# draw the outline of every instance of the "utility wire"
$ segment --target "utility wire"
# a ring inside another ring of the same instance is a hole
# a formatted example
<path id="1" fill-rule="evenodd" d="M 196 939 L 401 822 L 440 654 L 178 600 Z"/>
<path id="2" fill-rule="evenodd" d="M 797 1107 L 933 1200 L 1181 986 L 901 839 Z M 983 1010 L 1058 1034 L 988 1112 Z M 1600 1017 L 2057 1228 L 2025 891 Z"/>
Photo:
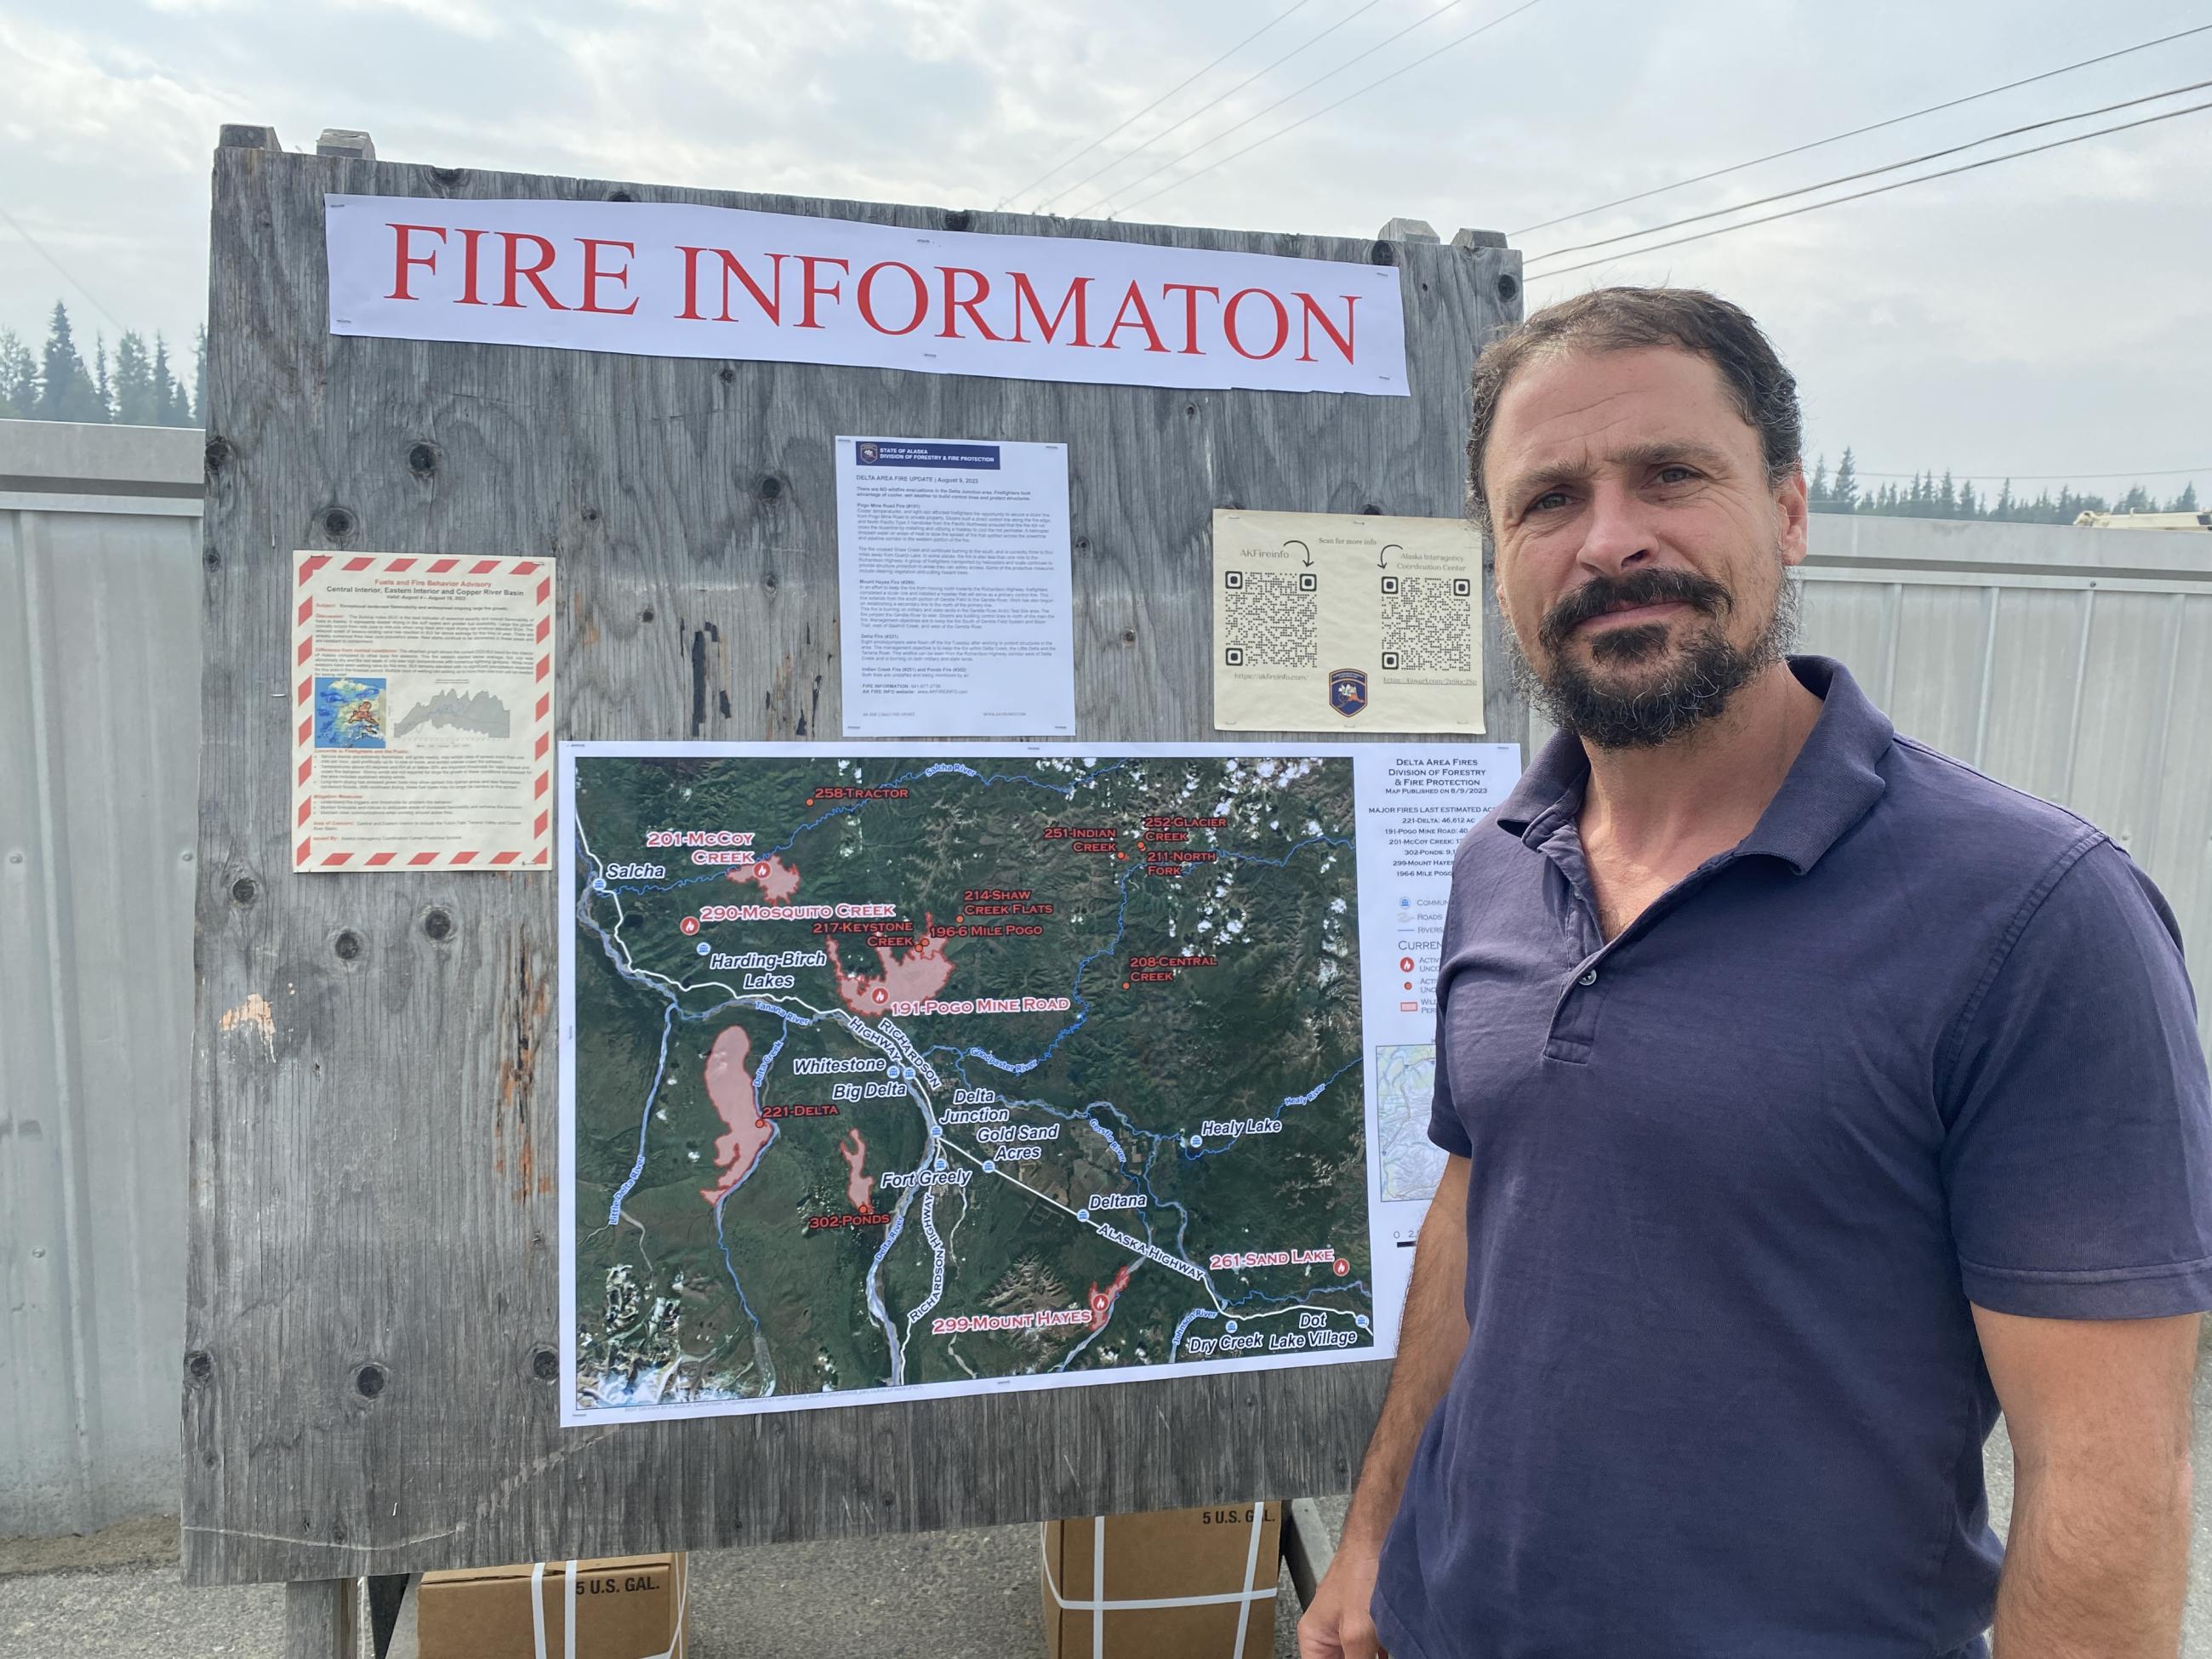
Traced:
<path id="1" fill-rule="evenodd" d="M 1286 52 L 1202 105 L 1176 123 L 1121 154 L 1074 183 L 1057 189 L 1037 205 L 1040 211 L 1097 179 L 1117 166 L 1187 125 L 1236 94 L 1375 8 L 1382 0 L 1370 0 L 1293 50 Z"/>
<path id="2" fill-rule="evenodd" d="M 2212 102 L 2206 102 L 2014 151 L 1772 214 L 1594 260 L 1534 274 L 1534 280 L 1554 277 L 1661 250 L 1708 239 L 1974 170 L 2212 108 Z"/>
<path id="3" fill-rule="evenodd" d="M 1092 204 L 1082 216 L 1090 216 L 1113 198 L 1135 187 L 1297 98 L 1434 19 L 1463 3 L 1465 0 L 1445 0 L 1445 3 L 1356 55 L 1220 131 L 1215 133 L 1184 152 L 1158 165 L 1138 178 L 1111 188 Z"/>
<path id="4" fill-rule="evenodd" d="M 82 295 L 87 301 L 121 334 L 126 330 L 88 289 L 65 267 L 21 223 L 3 209 L 0 209 L 0 217 L 27 244 L 35 251 Z"/>
<path id="5" fill-rule="evenodd" d="M 1244 47 L 1311 3 L 1313 0 L 1297 0 L 1294 4 L 1225 51 L 1177 85 L 1096 139 L 1051 167 L 1026 185 L 1000 198 L 997 205 L 1000 210 L 1108 141 L 1180 93 Z"/>
<path id="6" fill-rule="evenodd" d="M 1423 67 L 1454 49 L 1541 3 L 1543 0 L 1523 0 L 1521 4 L 1445 43 L 1425 57 L 1412 62 L 1235 151 L 1123 204 L 1116 212 L 1126 212 L 1251 152 L 1418 68 Z"/>
<path id="7" fill-rule="evenodd" d="M 1747 169 L 1954 107 L 2211 30 L 2212 24 L 2205 24 L 2075 63 L 1842 132 L 1627 196 L 1509 233 L 1516 237 Z"/>
<path id="8" fill-rule="evenodd" d="M 2212 80 L 2205 80 L 2095 108 L 2023 125 L 1912 157 L 1770 195 L 1732 204 L 1705 212 L 1580 244 L 1567 245 L 1529 256 L 1528 264 L 1536 264 L 1572 253 L 1611 246 L 1858 180 L 1957 154 L 1997 141 L 2212 87 Z"/>

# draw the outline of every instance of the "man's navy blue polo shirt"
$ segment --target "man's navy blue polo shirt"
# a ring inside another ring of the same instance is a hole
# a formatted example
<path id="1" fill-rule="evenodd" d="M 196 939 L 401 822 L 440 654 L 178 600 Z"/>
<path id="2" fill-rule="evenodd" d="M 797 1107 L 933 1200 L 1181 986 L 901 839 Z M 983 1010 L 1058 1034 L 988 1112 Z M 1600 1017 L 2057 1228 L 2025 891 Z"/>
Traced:
<path id="1" fill-rule="evenodd" d="M 1839 665 L 1802 657 L 1792 668 L 1826 703 L 1814 731 L 1754 831 L 1669 890 L 1610 944 L 1603 939 L 1576 827 L 1588 766 L 1578 740 L 1562 735 L 1458 851 L 1441 963 L 1434 1140 L 1468 1159 L 1468 1348 L 1420 1444 L 1382 1561 L 1374 1615 L 1395 1659 L 1913 1659 L 1982 1650 L 2002 1555 L 1986 1518 L 1981 1449 L 1998 1413 L 1968 1305 L 2029 1316 L 2125 1319 L 2212 1308 L 2212 1104 L 2172 912 L 2126 855 L 2087 823 L 1897 735 Z"/>

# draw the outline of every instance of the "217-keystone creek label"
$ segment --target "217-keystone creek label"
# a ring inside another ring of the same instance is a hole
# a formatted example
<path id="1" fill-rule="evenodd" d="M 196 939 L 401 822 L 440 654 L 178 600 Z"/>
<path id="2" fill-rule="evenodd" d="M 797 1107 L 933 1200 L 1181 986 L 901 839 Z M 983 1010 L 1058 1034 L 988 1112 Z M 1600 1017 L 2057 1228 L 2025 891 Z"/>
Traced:
<path id="1" fill-rule="evenodd" d="M 1389 759 L 1340 749 L 878 745 L 861 754 L 801 746 L 563 744 L 563 1417 L 570 1423 L 764 1410 L 1379 1356 L 1361 934 L 1361 767 Z"/>

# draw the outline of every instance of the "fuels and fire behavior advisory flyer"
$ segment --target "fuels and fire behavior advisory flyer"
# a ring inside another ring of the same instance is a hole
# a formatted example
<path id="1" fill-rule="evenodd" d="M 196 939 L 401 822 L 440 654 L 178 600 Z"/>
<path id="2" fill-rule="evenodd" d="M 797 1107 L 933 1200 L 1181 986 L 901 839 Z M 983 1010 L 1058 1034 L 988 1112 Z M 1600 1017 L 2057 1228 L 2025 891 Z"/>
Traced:
<path id="1" fill-rule="evenodd" d="M 928 744 L 830 745 L 581 743 L 561 745 L 562 1420 L 568 1425 L 803 1407 L 1381 1357 L 1393 1351 L 1407 1256 L 1390 1235 L 1423 1171 L 1378 1160 L 1377 1065 L 1395 1086 L 1417 1075 L 1434 1007 L 1413 986 L 1432 965 L 1452 844 L 1511 783 L 1518 751 L 1503 746 Z"/>

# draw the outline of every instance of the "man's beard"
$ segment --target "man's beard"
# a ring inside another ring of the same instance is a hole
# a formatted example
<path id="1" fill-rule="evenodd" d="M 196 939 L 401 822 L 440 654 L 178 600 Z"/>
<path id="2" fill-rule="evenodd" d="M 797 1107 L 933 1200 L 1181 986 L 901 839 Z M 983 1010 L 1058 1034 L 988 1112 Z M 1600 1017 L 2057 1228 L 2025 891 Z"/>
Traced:
<path id="1" fill-rule="evenodd" d="M 1727 638 L 1723 624 L 1734 607 L 1733 596 L 1720 584 L 1691 572 L 1662 568 L 1591 579 L 1556 603 L 1540 625 L 1538 638 L 1551 666 L 1540 675 L 1510 628 L 1507 631 L 1516 684 L 1557 725 L 1598 748 L 1649 748 L 1668 743 L 1721 713 L 1735 693 L 1784 655 L 1796 639 L 1800 603 L 1796 584 L 1783 576 L 1771 617 L 1750 647 L 1740 649 Z M 1579 624 L 1619 606 L 1681 602 L 1701 614 L 1662 674 L 1633 690 L 1614 690 L 1591 671 L 1610 665 L 1645 663 L 1671 650 L 1669 623 L 1653 623 L 1607 629 L 1589 639 L 1590 668 L 1569 658 L 1568 638 Z"/>

